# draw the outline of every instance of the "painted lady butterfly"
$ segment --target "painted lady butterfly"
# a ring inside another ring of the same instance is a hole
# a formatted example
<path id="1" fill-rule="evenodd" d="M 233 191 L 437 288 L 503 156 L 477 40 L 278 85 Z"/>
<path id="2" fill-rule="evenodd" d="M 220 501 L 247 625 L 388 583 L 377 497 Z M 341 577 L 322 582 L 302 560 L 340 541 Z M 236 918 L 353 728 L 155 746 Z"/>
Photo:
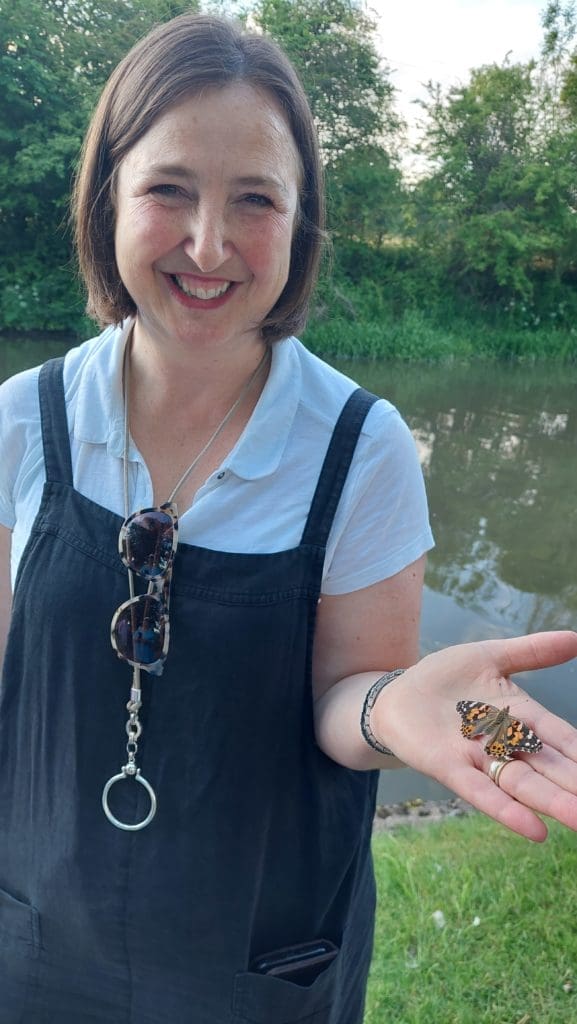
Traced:
<path id="1" fill-rule="evenodd" d="M 542 742 L 532 729 L 521 721 L 510 716 L 509 707 L 499 708 L 480 701 L 460 700 L 455 707 L 462 719 L 461 732 L 465 737 L 473 739 L 482 734 L 486 734 L 489 738 L 484 750 L 494 758 L 503 760 L 517 752 L 536 753 L 542 749 Z"/>

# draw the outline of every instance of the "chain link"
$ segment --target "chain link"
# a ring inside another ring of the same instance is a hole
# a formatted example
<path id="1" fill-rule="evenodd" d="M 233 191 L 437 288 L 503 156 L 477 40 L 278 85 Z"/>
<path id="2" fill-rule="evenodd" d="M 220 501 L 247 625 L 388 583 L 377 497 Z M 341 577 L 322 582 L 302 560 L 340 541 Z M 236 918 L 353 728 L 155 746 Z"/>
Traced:
<path id="1" fill-rule="evenodd" d="M 130 693 L 130 698 L 126 706 L 129 716 L 125 729 L 128 737 L 126 748 L 128 760 L 119 773 L 111 777 L 105 785 L 102 794 L 102 806 L 108 820 L 116 827 L 125 831 L 138 831 L 146 827 L 152 820 L 156 814 L 157 802 L 154 790 L 142 774 L 136 763 L 136 756 L 138 749 L 138 741 L 142 732 L 142 726 L 139 719 L 139 711 L 141 707 L 140 670 L 137 665 L 133 667 L 133 683 Z M 119 820 L 111 811 L 108 801 L 111 788 L 126 779 L 132 779 L 143 787 L 148 794 L 150 801 L 150 808 L 148 814 L 141 820 L 131 824 Z"/>
<path id="2" fill-rule="evenodd" d="M 140 690 L 131 690 L 131 697 L 126 706 L 129 713 L 129 718 L 126 724 L 126 732 L 128 737 L 128 741 L 126 747 L 128 758 L 127 763 L 123 769 L 126 775 L 132 776 L 137 774 L 136 756 L 138 749 L 138 741 L 142 732 L 142 726 L 139 719 L 138 713 L 141 706 L 140 694 Z"/>

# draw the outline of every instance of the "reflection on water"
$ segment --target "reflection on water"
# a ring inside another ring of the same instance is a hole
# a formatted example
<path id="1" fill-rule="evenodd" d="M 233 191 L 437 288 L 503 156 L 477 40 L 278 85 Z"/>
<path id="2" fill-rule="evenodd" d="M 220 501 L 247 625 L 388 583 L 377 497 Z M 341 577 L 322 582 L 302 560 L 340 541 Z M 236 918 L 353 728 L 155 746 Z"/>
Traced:
<path id="1" fill-rule="evenodd" d="M 485 623 L 488 635 L 513 634 L 541 629 L 572 627 L 577 618 L 577 368 L 504 367 L 409 368 L 364 368 L 363 382 L 398 405 L 414 433 L 422 458 L 437 546 L 429 557 L 427 583 L 432 592 L 449 595 L 456 604 L 478 614 Z"/>
<path id="2" fill-rule="evenodd" d="M 346 363 L 340 367 L 370 389 L 391 399 L 400 409 L 413 431 L 422 459 L 437 547 L 429 555 L 422 623 L 422 648 L 424 653 L 453 643 L 558 628 L 576 628 L 577 618 L 577 368 L 502 366 L 405 367 Z M 577 723 L 577 668 L 574 664 L 527 675 L 522 684 L 556 712 Z M 443 795 L 441 787 L 405 771 L 383 775 L 379 799 L 394 800 L 417 794 L 425 796 Z"/>
<path id="3" fill-rule="evenodd" d="M 553 628 L 575 628 L 577 621 L 577 367 L 473 366 L 409 367 L 347 362 L 339 367 L 373 391 L 394 401 L 408 422 L 418 443 L 425 473 L 436 546 L 429 556 L 422 624 L 423 653 L 454 643 Z M 532 674 L 521 682 L 556 712 L 577 723 L 577 667 L 575 663 Z M 64 343 L 0 343 L 0 379 L 66 349 Z M 442 787 L 410 771 L 383 773 L 380 798 L 384 801 L 410 797 L 443 795 Z"/>

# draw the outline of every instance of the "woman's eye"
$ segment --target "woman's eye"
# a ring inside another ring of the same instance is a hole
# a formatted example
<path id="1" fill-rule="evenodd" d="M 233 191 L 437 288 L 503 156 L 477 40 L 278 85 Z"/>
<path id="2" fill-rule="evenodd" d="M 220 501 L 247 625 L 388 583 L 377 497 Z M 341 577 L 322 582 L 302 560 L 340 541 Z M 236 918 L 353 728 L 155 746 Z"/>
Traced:
<path id="1" fill-rule="evenodd" d="M 243 197 L 243 202 L 250 204 L 248 205 L 260 206 L 264 207 L 272 205 L 272 201 L 269 197 L 262 194 L 248 194 Z"/>
<path id="2" fill-rule="evenodd" d="M 181 190 L 178 186 L 171 184 L 165 183 L 157 185 L 151 187 L 150 191 L 153 193 L 169 197 L 178 196 Z"/>

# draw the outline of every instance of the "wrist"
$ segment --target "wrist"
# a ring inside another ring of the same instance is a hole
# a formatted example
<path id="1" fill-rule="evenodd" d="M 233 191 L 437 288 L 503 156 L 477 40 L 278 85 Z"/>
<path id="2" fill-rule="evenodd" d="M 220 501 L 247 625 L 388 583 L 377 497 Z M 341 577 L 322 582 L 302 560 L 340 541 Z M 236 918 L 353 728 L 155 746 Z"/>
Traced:
<path id="1" fill-rule="evenodd" d="M 373 683 L 367 692 L 363 705 L 361 715 L 360 726 L 362 735 L 365 741 L 371 748 L 379 753 L 391 756 L 395 756 L 391 750 L 383 744 L 380 741 L 373 731 L 372 724 L 372 712 L 375 704 L 380 694 L 387 685 L 403 673 L 406 669 L 397 669 L 383 675 Z"/>

